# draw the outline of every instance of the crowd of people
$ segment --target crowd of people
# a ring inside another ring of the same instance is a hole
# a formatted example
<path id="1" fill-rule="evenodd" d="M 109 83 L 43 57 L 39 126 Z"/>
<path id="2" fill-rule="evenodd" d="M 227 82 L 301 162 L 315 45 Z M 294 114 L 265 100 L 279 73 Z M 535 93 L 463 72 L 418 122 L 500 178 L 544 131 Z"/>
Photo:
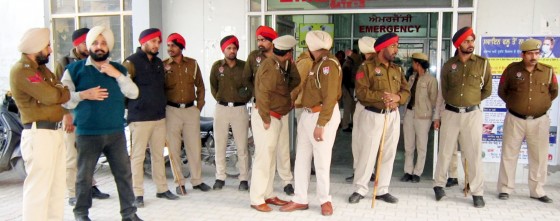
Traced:
<path id="1" fill-rule="evenodd" d="M 353 175 L 346 179 L 353 183 L 355 190 L 348 198 L 348 203 L 357 203 L 368 194 L 370 180 L 375 179 L 375 199 L 397 204 L 399 199 L 390 193 L 389 189 L 401 126 L 399 106 L 405 107 L 403 128 L 405 145 L 404 182 L 419 183 L 424 169 L 430 127 L 440 131 L 440 140 L 433 188 L 437 202 L 445 197 L 444 187 L 457 185 L 457 149 L 461 151 L 474 207 L 485 207 L 481 153 L 482 115 L 480 104 L 492 92 L 491 69 L 488 59 L 474 54 L 475 35 L 472 28 L 464 27 L 453 35 L 452 42 L 458 53 L 443 65 L 439 82 L 429 70 L 429 57 L 423 53 L 412 53 L 412 75 L 407 80 L 401 67 L 394 63 L 399 49 L 399 35 L 387 32 L 377 38 L 363 37 L 358 41 L 359 50 L 332 54 L 333 38 L 325 31 L 309 31 L 305 37 L 307 49 L 293 62 L 296 37 L 289 35 L 279 36 L 271 27 L 261 26 L 255 32 L 258 49 L 250 53 L 246 61 L 236 58 L 240 43 L 235 35 L 226 36 L 219 42 L 224 58 L 213 62 L 209 77 L 212 96 L 216 101 L 214 128 L 216 143 L 216 179 L 212 188 L 202 181 L 201 168 L 200 112 L 205 104 L 205 83 L 197 60 L 183 55 L 186 40 L 179 33 L 172 33 L 165 39 L 158 28 L 143 30 L 138 39 L 141 46 L 121 64 L 109 60 L 115 41 L 111 29 L 101 26 L 77 29 L 72 36 L 74 48 L 55 64 L 55 74 L 46 67 L 51 53 L 50 32 L 47 28 L 32 28 L 25 33 L 18 47 L 22 55 L 10 72 L 11 89 L 24 125 L 21 147 L 28 175 L 23 186 L 23 220 L 63 220 L 64 187 L 76 220 L 87 220 L 93 199 L 107 199 L 110 195 L 100 191 L 93 178 L 96 163 L 101 153 L 107 157 L 117 188 L 123 220 L 141 220 L 136 214 L 137 208 L 144 207 L 144 167 L 146 148 L 150 149 L 152 177 L 157 189 L 156 197 L 173 200 L 187 194 L 184 176 L 175 175 L 175 194 L 170 191 L 166 181 L 163 151 L 167 146 L 173 174 L 182 174 L 180 154 L 183 142 L 188 158 L 192 187 L 201 191 L 220 190 L 225 186 L 225 153 L 230 126 L 238 149 L 239 191 L 249 191 L 250 207 L 261 212 L 271 212 L 275 204 L 283 212 L 309 209 L 308 189 L 313 165 L 316 177 L 316 193 L 324 217 L 334 214 L 330 192 L 330 171 L 332 150 L 338 129 L 352 133 Z M 529 150 L 529 181 L 530 197 L 546 203 L 553 202 L 543 191 L 547 172 L 547 150 L 550 119 L 547 112 L 558 93 L 558 83 L 552 67 L 538 62 L 542 42 L 531 38 L 520 45 L 522 60 L 509 65 L 501 76 L 498 93 L 508 109 L 504 122 L 502 155 L 498 184 L 499 199 L 507 200 L 514 189 L 516 165 L 521 143 L 526 137 Z M 297 119 L 296 158 L 292 175 L 289 148 L 288 114 L 293 108 Z M 283 192 L 294 197 L 289 201 L 276 197 L 273 186 L 276 170 L 283 183 Z M 248 129 L 254 133 L 255 159 L 250 171 L 247 144 Z M 162 60 L 157 56 L 162 40 L 166 40 L 169 58 Z M 127 153 L 124 125 L 129 125 L 131 146 Z M 344 110 L 342 115 L 338 104 L 342 97 Z"/>

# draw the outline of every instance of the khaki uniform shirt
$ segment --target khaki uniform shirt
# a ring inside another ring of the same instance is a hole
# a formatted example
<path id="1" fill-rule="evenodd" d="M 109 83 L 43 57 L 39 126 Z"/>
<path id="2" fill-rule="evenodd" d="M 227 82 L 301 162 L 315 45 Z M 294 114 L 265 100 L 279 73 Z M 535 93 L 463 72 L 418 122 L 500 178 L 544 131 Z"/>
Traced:
<path id="1" fill-rule="evenodd" d="M 303 88 L 304 84 L 309 72 L 310 72 L 313 65 L 313 61 L 310 56 L 308 51 L 307 50 L 303 52 L 298 57 L 296 61 L 297 70 L 298 70 L 300 77 L 301 80 L 299 85 L 291 92 L 291 97 L 294 102 L 294 104 L 296 108 L 300 108 L 302 107 L 301 103 L 303 91 Z"/>
<path id="2" fill-rule="evenodd" d="M 245 61 L 237 59 L 234 67 L 230 67 L 224 58 L 215 62 L 212 66 L 210 73 L 210 78 L 211 92 L 216 101 L 221 102 L 236 102 L 247 103 L 250 99 L 252 95 L 249 89 L 252 75 L 245 76 L 243 71 L 246 63 Z"/>
<path id="3" fill-rule="evenodd" d="M 163 61 L 165 73 L 165 90 L 168 101 L 175 103 L 189 103 L 195 101 L 198 109 L 201 110 L 205 103 L 205 88 L 200 69 L 195 59 L 183 56 L 182 62 L 178 63 L 174 62 L 172 58 L 168 58 Z M 196 86 L 196 92 L 194 91 Z"/>
<path id="4" fill-rule="evenodd" d="M 366 106 L 372 106 L 378 109 L 384 109 L 386 108 L 382 98 L 385 92 L 396 94 L 400 96 L 399 104 L 402 105 L 408 101 L 410 94 L 405 77 L 401 72 L 401 68 L 393 63 L 391 63 L 387 66 L 381 63 L 377 57 L 373 59 L 364 61 L 358 70 L 356 77 L 356 96 L 362 105 Z"/>
<path id="5" fill-rule="evenodd" d="M 271 123 L 270 110 L 282 115 L 286 115 L 292 108 L 292 101 L 289 93 L 300 83 L 300 79 L 299 74 L 293 62 L 287 60 L 287 64 L 279 62 L 275 55 L 264 60 L 258 70 L 256 75 L 255 84 L 256 85 L 255 92 L 255 96 L 259 113 L 264 123 Z"/>
<path id="6" fill-rule="evenodd" d="M 417 73 L 411 76 L 409 80 L 408 85 L 409 90 L 412 90 L 412 87 L 416 78 L 418 78 L 417 80 L 414 99 L 414 104 L 413 108 L 414 112 L 414 118 L 419 119 L 431 119 L 435 107 L 438 94 L 438 86 L 436 78 L 427 71 L 423 76 L 417 77 L 419 76 Z M 413 101 L 410 99 L 408 103 Z"/>
<path id="7" fill-rule="evenodd" d="M 448 60 L 443 66 L 441 74 L 441 85 L 442 95 L 446 103 L 458 107 L 467 107 L 475 105 L 479 105 L 481 101 L 490 96 L 492 89 L 491 77 L 492 77 L 490 65 L 486 58 L 481 57 L 477 55 L 472 54 L 468 60 L 464 63 L 460 61 L 459 56 L 456 56 Z M 483 70 L 485 66 L 487 70 Z"/>
<path id="8" fill-rule="evenodd" d="M 320 126 L 325 126 L 331 119 L 334 108 L 341 96 L 341 91 L 342 73 L 340 65 L 336 57 L 327 51 L 314 59 L 312 67 L 303 86 L 302 105 L 303 107 L 310 108 L 317 106 L 322 106 L 317 123 Z"/>
<path id="9" fill-rule="evenodd" d="M 258 69 L 266 58 L 267 58 L 266 55 L 259 50 L 253 50 L 249 55 L 246 61 L 246 62 L 243 73 L 244 76 L 251 76 L 250 86 L 249 88 L 251 91 L 253 96 L 254 94 L 254 86 L 256 75 Z"/>
<path id="10" fill-rule="evenodd" d="M 506 103 L 507 109 L 523 115 L 536 116 L 544 114 L 551 106 L 552 102 L 558 95 L 558 83 L 552 67 L 541 63 L 538 63 L 532 72 L 528 72 L 525 68 L 523 61 L 518 62 L 514 62 L 505 69 L 501 77 L 498 92 L 499 97 Z"/>
<path id="11" fill-rule="evenodd" d="M 23 124 L 41 121 L 57 122 L 61 121 L 65 111 L 60 104 L 66 103 L 70 98 L 70 92 L 45 65 L 39 65 L 35 62 L 29 59 L 26 55 L 22 54 L 21 58 L 12 68 L 10 72 L 10 85 L 12 94 L 21 115 L 21 120 Z"/>
<path id="12" fill-rule="evenodd" d="M 73 48 L 68 55 L 64 56 L 58 60 L 55 64 L 55 71 L 54 73 L 57 78 L 57 79 L 61 80 L 67 65 L 85 58 L 86 57 L 83 58 L 77 53 L 76 48 Z"/>

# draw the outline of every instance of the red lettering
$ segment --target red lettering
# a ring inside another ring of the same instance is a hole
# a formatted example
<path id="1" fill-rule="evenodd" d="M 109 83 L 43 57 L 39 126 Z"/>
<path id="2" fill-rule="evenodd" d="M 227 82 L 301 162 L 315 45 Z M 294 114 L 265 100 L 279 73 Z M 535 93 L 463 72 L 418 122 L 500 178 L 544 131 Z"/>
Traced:
<path id="1" fill-rule="evenodd" d="M 280 0 L 281 3 L 292 2 L 294 1 L 292 0 Z"/>
<path id="2" fill-rule="evenodd" d="M 364 32 L 364 26 L 359 26 L 359 32 L 362 33 Z"/>
<path id="3" fill-rule="evenodd" d="M 385 32 L 386 26 L 380 26 L 380 32 Z"/>

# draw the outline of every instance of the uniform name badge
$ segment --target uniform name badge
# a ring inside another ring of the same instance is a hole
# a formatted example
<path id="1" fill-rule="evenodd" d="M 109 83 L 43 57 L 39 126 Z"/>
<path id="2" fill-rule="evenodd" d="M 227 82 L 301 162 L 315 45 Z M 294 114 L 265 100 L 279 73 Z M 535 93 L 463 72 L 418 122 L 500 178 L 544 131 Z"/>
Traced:
<path id="1" fill-rule="evenodd" d="M 326 66 L 328 67 L 323 67 L 323 74 L 325 75 L 329 74 L 330 70 L 330 67 Z"/>
<path id="2" fill-rule="evenodd" d="M 259 67 L 260 66 L 261 58 L 260 56 L 257 56 L 255 60 L 256 60 L 257 64 L 256 66 Z"/>
<path id="3" fill-rule="evenodd" d="M 377 66 L 374 70 L 375 74 L 376 72 L 375 76 L 382 76 L 381 71 L 382 70 L 378 67 Z"/>
<path id="4" fill-rule="evenodd" d="M 222 66 L 221 67 L 220 66 L 218 70 L 220 74 L 220 77 L 223 77 L 225 75 L 223 74 L 224 68 Z"/>
<path id="5" fill-rule="evenodd" d="M 457 63 L 456 65 L 455 63 L 451 65 L 452 70 L 451 71 L 452 73 L 457 72 Z"/>
<path id="6" fill-rule="evenodd" d="M 165 65 L 164 68 L 167 72 L 168 71 L 171 69 L 171 66 L 167 65 Z"/>
<path id="7" fill-rule="evenodd" d="M 524 80 L 523 76 L 521 72 L 517 72 L 516 75 L 516 79 L 519 80 Z"/>

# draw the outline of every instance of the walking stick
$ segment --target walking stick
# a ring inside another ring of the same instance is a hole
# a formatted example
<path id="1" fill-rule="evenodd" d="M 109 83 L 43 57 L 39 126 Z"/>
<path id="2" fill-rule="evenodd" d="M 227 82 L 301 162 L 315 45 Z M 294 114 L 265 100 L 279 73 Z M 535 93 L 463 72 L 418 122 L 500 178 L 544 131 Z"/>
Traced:
<path id="1" fill-rule="evenodd" d="M 181 192 L 181 195 L 185 195 L 185 193 L 179 182 L 179 175 L 178 175 L 176 170 L 175 169 L 175 164 L 172 156 L 172 152 L 168 145 L 167 140 L 165 146 L 167 147 L 170 161 L 171 168 L 174 178 L 174 180 L 177 184 L 178 185 Z M 178 166 L 180 166 L 179 164 Z"/>
<path id="2" fill-rule="evenodd" d="M 386 131 L 388 118 L 389 112 L 389 108 L 385 109 L 384 124 L 382 134 L 381 142 L 377 156 L 377 162 L 375 175 L 374 188 L 372 198 L 372 203 L 371 208 L 374 208 L 377 190 L 380 167 L 381 163 L 379 162 L 383 159 L 382 157 L 384 144 Z"/>
<path id="3" fill-rule="evenodd" d="M 465 179 L 464 183 L 465 186 L 463 190 L 464 194 L 464 198 L 465 196 L 466 198 L 469 191 L 469 189 L 470 189 L 468 185 L 469 185 L 468 180 L 468 167 L 467 160 L 465 157 L 464 169 L 465 175 Z"/>

